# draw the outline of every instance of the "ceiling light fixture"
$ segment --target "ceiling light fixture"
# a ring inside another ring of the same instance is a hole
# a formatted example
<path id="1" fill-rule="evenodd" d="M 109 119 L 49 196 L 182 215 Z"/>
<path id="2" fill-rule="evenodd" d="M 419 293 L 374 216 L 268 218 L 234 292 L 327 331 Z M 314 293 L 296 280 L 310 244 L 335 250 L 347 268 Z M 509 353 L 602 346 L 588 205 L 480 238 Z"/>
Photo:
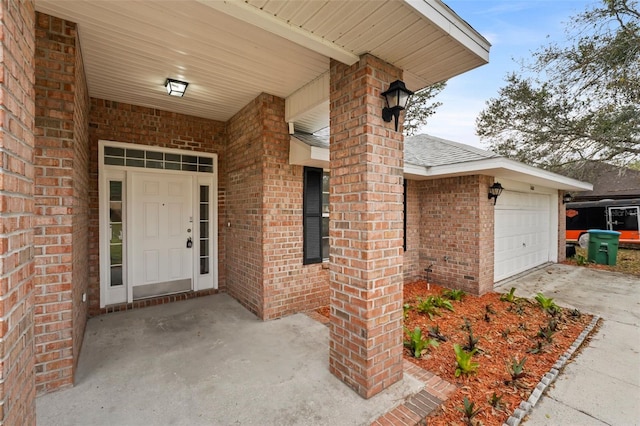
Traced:
<path id="1" fill-rule="evenodd" d="M 167 78 L 165 84 L 165 86 L 169 95 L 174 96 L 180 97 L 184 96 L 187 87 L 189 83 L 178 80 Z"/>

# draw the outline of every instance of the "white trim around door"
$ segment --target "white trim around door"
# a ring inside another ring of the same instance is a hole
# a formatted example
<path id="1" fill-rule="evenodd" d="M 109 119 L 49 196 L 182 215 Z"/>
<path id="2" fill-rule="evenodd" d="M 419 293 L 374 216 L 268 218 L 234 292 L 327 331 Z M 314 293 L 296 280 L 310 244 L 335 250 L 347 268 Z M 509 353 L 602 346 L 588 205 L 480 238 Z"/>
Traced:
<path id="1" fill-rule="evenodd" d="M 100 140 L 99 145 L 99 213 L 100 235 L 100 307 L 129 302 L 140 299 L 174 293 L 218 288 L 217 226 L 218 216 L 217 184 L 218 180 L 217 155 L 213 154 Z"/>

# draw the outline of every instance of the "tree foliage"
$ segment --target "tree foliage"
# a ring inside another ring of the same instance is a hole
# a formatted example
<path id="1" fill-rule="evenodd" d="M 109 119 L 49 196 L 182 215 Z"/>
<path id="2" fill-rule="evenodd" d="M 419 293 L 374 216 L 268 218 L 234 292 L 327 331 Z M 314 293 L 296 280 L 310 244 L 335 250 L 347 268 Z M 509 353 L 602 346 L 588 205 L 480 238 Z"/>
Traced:
<path id="1" fill-rule="evenodd" d="M 433 98 L 441 92 L 446 87 L 446 82 L 441 82 L 418 91 L 411 96 L 407 105 L 403 125 L 403 131 L 404 135 L 415 135 L 421 127 L 425 126 L 429 117 L 431 117 L 442 104 L 441 102 L 433 102 Z"/>
<path id="2" fill-rule="evenodd" d="M 556 171 L 566 171 L 594 160 L 623 165 L 640 160 L 640 17 L 637 0 L 602 0 L 601 4 L 575 16 L 567 27 L 568 41 L 567 45 L 551 44 L 536 51 L 530 64 L 523 64 L 523 69 L 529 76 L 512 73 L 506 77 L 506 86 L 500 89 L 498 98 L 490 99 L 476 121 L 477 133 L 495 152 L 520 161 Z M 580 178 L 580 170 L 573 170 L 573 175 Z"/>

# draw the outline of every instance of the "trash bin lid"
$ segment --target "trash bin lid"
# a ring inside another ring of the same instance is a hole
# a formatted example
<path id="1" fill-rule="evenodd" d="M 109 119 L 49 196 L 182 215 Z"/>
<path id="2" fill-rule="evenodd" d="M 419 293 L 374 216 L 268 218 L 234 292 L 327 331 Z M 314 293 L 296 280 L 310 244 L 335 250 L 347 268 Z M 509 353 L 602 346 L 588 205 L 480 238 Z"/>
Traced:
<path id="1" fill-rule="evenodd" d="M 591 233 L 595 234 L 614 235 L 621 235 L 621 233 L 617 231 L 606 230 L 602 230 L 592 229 L 593 230 L 588 230 L 588 233 L 591 234 Z"/>

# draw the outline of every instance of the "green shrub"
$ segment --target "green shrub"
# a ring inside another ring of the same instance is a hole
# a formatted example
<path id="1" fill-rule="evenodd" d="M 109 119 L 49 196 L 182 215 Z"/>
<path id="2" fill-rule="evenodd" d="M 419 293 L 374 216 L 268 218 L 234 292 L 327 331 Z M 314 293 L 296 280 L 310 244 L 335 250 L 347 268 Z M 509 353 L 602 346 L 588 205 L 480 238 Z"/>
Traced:
<path id="1" fill-rule="evenodd" d="M 465 423 L 470 426 L 473 426 L 473 418 L 479 414 L 482 410 L 482 408 L 475 409 L 475 403 L 469 401 L 469 399 L 465 396 L 463 400 L 463 407 L 457 409 L 464 414 L 465 418 Z"/>
<path id="2" fill-rule="evenodd" d="M 524 365 L 527 359 L 526 355 L 522 360 L 518 361 L 517 358 L 513 357 L 511 358 L 511 362 L 508 366 L 508 371 L 511 376 L 513 382 L 522 377 L 526 374 L 524 370 Z"/>
<path id="3" fill-rule="evenodd" d="M 457 365 L 455 372 L 455 377 L 459 377 L 462 373 L 468 375 L 477 372 L 479 367 L 479 363 L 473 361 L 473 356 L 477 350 L 475 349 L 470 352 L 465 351 L 460 345 L 454 343 L 453 348 L 455 353 Z"/>
<path id="4" fill-rule="evenodd" d="M 464 290 L 456 289 L 447 289 L 442 292 L 442 296 L 450 300 L 457 301 L 462 301 L 465 296 L 466 296 L 466 292 Z"/>
<path id="5" fill-rule="evenodd" d="M 440 315 L 437 307 L 435 306 L 434 301 L 432 295 L 423 300 L 419 299 L 416 306 L 416 311 L 425 314 L 429 315 L 430 319 L 437 315 Z"/>
<path id="6" fill-rule="evenodd" d="M 501 294 L 500 300 L 512 303 L 516 301 L 517 299 L 515 296 L 515 287 L 512 287 L 509 292 L 502 295 Z"/>
<path id="7" fill-rule="evenodd" d="M 438 343 L 436 340 L 427 338 L 422 335 L 422 331 L 419 326 L 417 327 L 411 332 L 405 328 L 405 332 L 410 340 L 404 340 L 404 345 L 410 349 L 412 354 L 415 358 L 419 358 L 427 351 L 430 346 L 437 347 Z"/>

